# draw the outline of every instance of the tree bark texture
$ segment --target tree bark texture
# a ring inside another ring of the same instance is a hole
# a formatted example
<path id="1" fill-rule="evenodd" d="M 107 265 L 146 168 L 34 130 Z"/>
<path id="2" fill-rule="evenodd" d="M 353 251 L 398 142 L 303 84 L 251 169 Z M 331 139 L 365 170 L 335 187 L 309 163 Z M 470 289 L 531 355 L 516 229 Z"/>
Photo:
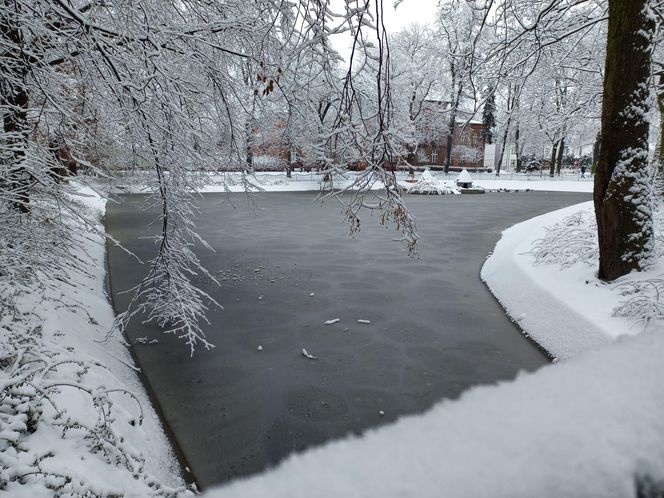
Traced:
<path id="1" fill-rule="evenodd" d="M 652 42 L 655 25 L 654 15 L 649 11 L 648 0 L 609 0 L 609 17 L 601 128 L 601 141 L 593 194 L 599 241 L 599 279 L 611 281 L 634 270 L 642 270 L 654 252 L 650 175 L 648 160 L 648 135 L 649 127 L 647 119 Z"/>

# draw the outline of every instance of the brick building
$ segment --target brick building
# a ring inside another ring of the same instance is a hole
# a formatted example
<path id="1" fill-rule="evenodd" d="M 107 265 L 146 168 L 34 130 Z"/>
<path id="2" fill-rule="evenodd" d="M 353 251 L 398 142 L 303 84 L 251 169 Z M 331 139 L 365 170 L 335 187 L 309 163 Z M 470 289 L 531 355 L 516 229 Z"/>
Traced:
<path id="1" fill-rule="evenodd" d="M 416 147 L 411 146 L 407 159 L 409 164 L 416 167 L 427 167 L 434 170 L 440 170 L 444 168 L 447 146 L 447 133 L 449 117 L 449 103 L 444 101 L 428 100 L 423 103 L 422 109 L 416 121 L 415 135 L 417 142 Z M 252 128 L 252 142 L 251 151 L 256 169 L 283 169 L 289 164 L 308 169 L 316 166 L 313 164 L 304 164 L 298 160 L 301 156 L 297 149 L 288 145 L 285 135 L 285 122 L 278 119 L 264 130 L 257 126 Z M 455 129 L 450 169 L 457 172 L 464 168 L 471 170 L 484 169 L 484 125 L 479 121 L 472 119 L 469 113 L 459 110 Z M 357 170 L 367 166 L 361 162 L 350 163 L 348 168 Z"/>
<path id="2" fill-rule="evenodd" d="M 423 103 L 422 110 L 416 121 L 416 133 L 417 145 L 408 158 L 410 165 L 428 167 L 434 170 L 443 169 L 445 163 L 447 147 L 447 133 L 449 118 L 449 103 L 444 101 L 428 100 Z M 457 117 L 457 126 L 455 127 L 451 161 L 450 166 L 452 170 L 460 170 L 466 168 L 470 170 L 484 169 L 484 126 L 482 122 L 472 119 L 470 113 L 459 111 Z"/>

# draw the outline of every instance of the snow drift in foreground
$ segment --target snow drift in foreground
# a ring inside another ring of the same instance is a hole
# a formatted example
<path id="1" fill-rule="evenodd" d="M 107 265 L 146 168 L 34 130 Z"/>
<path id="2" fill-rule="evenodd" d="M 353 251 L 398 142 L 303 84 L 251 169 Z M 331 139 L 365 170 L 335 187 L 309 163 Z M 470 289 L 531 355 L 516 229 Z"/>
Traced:
<path id="1" fill-rule="evenodd" d="M 535 218 L 506 231 L 482 274 L 526 332 L 531 334 L 565 360 L 498 385 L 472 388 L 456 401 L 443 401 L 423 415 L 402 418 L 393 424 L 293 456 L 272 471 L 208 492 L 209 498 L 296 497 L 487 497 L 616 497 L 659 496 L 664 490 L 664 364 L 664 335 L 657 327 L 635 336 L 628 335 L 637 331 L 629 320 L 609 316 L 620 295 L 611 295 L 611 289 L 585 281 L 595 270 L 580 263 L 563 272 L 558 265 L 533 267 L 532 245 L 545 229 L 580 209 L 576 206 Z M 614 297 L 599 309 L 594 307 L 609 295 Z"/>

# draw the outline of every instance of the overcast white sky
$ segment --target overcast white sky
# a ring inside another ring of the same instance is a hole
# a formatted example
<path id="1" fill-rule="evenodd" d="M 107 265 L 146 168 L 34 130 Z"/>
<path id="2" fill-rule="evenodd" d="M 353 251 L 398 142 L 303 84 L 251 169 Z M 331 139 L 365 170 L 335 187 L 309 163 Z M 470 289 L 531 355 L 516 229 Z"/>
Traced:
<path id="1" fill-rule="evenodd" d="M 394 9 L 394 0 L 384 0 L 384 11 L 386 24 L 386 28 L 390 31 L 398 31 L 403 27 L 412 23 L 421 23 L 419 24 L 432 23 L 435 19 L 435 13 L 438 0 L 403 0 L 397 9 Z"/>
<path id="2" fill-rule="evenodd" d="M 425 24 L 434 22 L 438 0 L 403 0 L 395 10 L 394 5 L 394 0 L 383 0 L 383 6 L 385 18 L 385 25 L 388 32 L 397 32 L 404 27 L 414 23 Z M 351 42 L 344 40 L 332 40 L 335 46 L 342 56 L 346 56 Z M 339 11 L 344 7 L 339 8 L 339 5 L 343 6 L 343 0 L 333 0 L 331 5 Z"/>

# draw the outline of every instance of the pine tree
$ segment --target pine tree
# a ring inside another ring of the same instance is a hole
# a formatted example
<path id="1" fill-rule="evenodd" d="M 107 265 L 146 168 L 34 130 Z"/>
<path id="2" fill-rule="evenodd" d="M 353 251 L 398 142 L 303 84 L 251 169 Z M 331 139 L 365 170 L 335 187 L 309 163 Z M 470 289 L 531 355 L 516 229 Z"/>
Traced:
<path id="1" fill-rule="evenodd" d="M 494 88 L 488 88 L 483 109 L 482 121 L 484 128 L 482 133 L 485 144 L 493 144 L 493 130 L 496 124 L 495 117 L 496 106 Z"/>

